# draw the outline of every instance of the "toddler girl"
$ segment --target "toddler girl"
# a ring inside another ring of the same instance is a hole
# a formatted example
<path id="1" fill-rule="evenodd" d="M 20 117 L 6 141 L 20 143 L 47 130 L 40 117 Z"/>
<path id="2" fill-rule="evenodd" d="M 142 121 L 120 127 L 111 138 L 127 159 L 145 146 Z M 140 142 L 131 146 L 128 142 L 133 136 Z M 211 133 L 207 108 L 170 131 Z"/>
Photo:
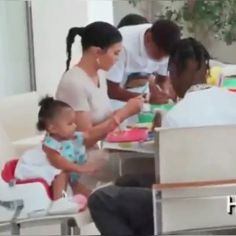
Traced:
<path id="1" fill-rule="evenodd" d="M 67 184 L 71 185 L 74 194 L 81 193 L 87 197 L 90 193 L 91 190 L 79 182 L 80 175 L 84 173 L 93 173 L 101 168 L 101 163 L 87 163 L 86 152 L 86 147 L 94 145 L 97 141 L 101 139 L 109 132 L 113 130 L 117 127 L 118 123 L 117 119 L 110 119 L 103 125 L 98 126 L 97 131 L 92 133 L 90 132 L 85 133 L 77 132 L 75 123 L 76 115 L 74 110 L 67 104 L 59 100 L 55 100 L 51 97 L 45 97 L 40 103 L 40 109 L 38 115 L 38 120 L 37 127 L 39 131 L 47 131 L 41 147 L 41 154 L 34 149 L 27 152 L 20 160 L 17 165 L 15 175 L 17 179 L 42 178 L 50 185 L 52 185 L 54 205 L 59 207 L 65 199 L 62 192 L 66 191 Z"/>

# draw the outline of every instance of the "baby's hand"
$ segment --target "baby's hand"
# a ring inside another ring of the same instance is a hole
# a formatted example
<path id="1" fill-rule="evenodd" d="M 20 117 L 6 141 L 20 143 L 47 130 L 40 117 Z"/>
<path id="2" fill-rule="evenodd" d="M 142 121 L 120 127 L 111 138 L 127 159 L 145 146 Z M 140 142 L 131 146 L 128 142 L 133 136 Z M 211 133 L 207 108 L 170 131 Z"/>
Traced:
<path id="1" fill-rule="evenodd" d="M 96 172 L 100 169 L 99 165 L 98 165 L 94 163 L 88 163 L 90 164 L 86 164 L 78 166 L 78 172 L 81 173 L 91 173 L 91 174 Z"/>

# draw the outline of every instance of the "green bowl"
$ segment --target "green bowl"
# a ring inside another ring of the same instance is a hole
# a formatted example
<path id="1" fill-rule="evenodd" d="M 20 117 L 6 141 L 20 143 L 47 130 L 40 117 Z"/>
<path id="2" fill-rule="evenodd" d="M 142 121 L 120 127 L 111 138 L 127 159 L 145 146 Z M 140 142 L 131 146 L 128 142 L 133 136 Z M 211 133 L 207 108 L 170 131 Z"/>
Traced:
<path id="1" fill-rule="evenodd" d="M 168 111 L 172 109 L 174 105 L 175 104 L 167 104 L 157 105 L 152 104 L 150 105 L 151 107 L 151 112 L 144 112 L 139 114 L 138 118 L 138 122 L 141 123 L 152 123 L 155 115 L 155 111 L 160 110 L 164 111 Z"/>
<path id="2" fill-rule="evenodd" d="M 172 109 L 174 106 L 174 104 L 163 104 L 161 105 L 151 104 L 151 110 L 154 111 L 159 109 L 160 110 L 168 111 Z"/>
<path id="3" fill-rule="evenodd" d="M 152 123 L 152 122 L 154 118 L 154 113 L 150 112 L 142 112 L 144 113 L 140 113 L 138 116 L 138 122 L 141 123 Z"/>
<path id="4" fill-rule="evenodd" d="M 236 88 L 236 77 L 232 77 L 230 78 L 226 79 L 228 78 L 226 78 L 223 83 L 223 87 L 228 88 Z"/>

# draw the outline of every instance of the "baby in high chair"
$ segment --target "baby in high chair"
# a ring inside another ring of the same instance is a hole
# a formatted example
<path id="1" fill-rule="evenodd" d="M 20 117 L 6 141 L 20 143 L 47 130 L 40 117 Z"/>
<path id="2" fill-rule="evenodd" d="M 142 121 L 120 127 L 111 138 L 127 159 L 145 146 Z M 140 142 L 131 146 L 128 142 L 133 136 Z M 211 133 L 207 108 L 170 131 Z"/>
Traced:
<path id="1" fill-rule="evenodd" d="M 38 120 L 37 127 L 39 131 L 47 131 L 41 147 L 41 155 L 34 155 L 35 152 L 31 150 L 22 159 L 20 159 L 16 168 L 15 176 L 19 179 L 42 178 L 50 185 L 52 185 L 53 197 L 53 203 L 55 208 L 60 207 L 65 201 L 73 206 L 75 203 L 63 197 L 63 193 L 67 188 L 67 184 L 70 184 L 74 195 L 79 194 L 88 197 L 90 191 L 87 187 L 80 183 L 80 176 L 84 173 L 93 173 L 102 167 L 102 163 L 87 163 L 86 152 L 86 145 L 90 146 L 94 144 L 110 131 L 114 129 L 114 122 L 107 126 L 100 128 L 100 132 L 86 133 L 76 132 L 75 115 L 75 111 L 66 103 L 56 100 L 51 97 L 45 97 L 40 103 L 40 109 L 38 115 Z"/>

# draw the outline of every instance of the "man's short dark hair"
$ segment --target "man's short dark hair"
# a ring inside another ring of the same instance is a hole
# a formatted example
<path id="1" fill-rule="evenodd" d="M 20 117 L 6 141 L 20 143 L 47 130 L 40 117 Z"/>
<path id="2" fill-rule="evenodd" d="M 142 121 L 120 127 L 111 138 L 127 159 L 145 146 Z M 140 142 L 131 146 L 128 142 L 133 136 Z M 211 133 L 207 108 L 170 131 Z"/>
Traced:
<path id="1" fill-rule="evenodd" d="M 166 53 L 169 54 L 170 54 L 176 44 L 180 39 L 181 34 L 180 29 L 177 24 L 169 20 L 158 20 L 152 25 L 151 29 L 152 37 L 154 41 L 155 44 Z"/>

